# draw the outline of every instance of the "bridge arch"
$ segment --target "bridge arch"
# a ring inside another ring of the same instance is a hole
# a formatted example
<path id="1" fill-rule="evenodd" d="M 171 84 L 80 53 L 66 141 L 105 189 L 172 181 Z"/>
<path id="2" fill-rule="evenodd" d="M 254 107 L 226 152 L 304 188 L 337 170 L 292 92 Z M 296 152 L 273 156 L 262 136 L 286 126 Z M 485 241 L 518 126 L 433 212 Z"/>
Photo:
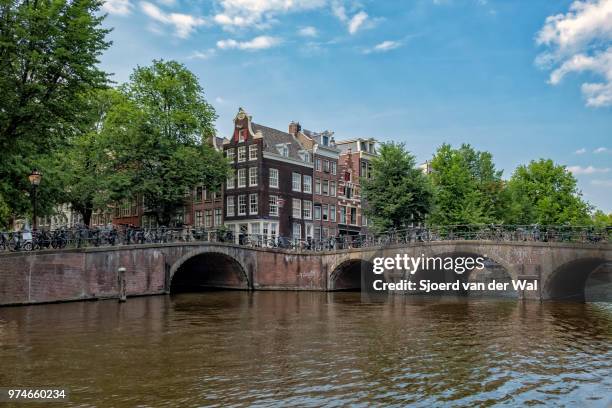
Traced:
<path id="1" fill-rule="evenodd" d="M 362 269 L 366 268 L 367 271 L 371 271 L 373 266 L 369 260 L 358 257 L 345 259 L 336 264 L 331 268 L 331 272 L 328 283 L 328 290 L 332 291 L 353 290 L 360 290 L 362 283 Z"/>
<path id="2" fill-rule="evenodd" d="M 566 262 L 551 272 L 543 285 L 544 292 L 549 300 L 556 300 L 585 301 L 585 290 L 590 277 L 598 270 L 605 267 L 608 264 L 612 264 L 612 260 L 605 259 L 604 257 L 586 257 Z M 608 272 L 608 279 L 612 281 L 610 277 L 612 272 Z M 608 301 L 612 300 L 608 297 Z"/>
<path id="3" fill-rule="evenodd" d="M 443 264 L 448 258 L 452 258 L 457 271 L 440 268 L 438 263 L 431 263 L 429 269 L 420 268 L 410 279 L 413 281 L 429 280 L 436 283 L 451 283 L 457 281 L 462 282 L 459 291 L 443 291 L 430 292 L 430 294 L 439 295 L 480 296 L 509 297 L 517 297 L 516 291 L 510 290 L 505 292 L 477 291 L 466 290 L 463 285 L 469 283 L 482 283 L 487 284 L 494 280 L 498 283 L 510 283 L 514 277 L 514 270 L 508 267 L 506 262 L 498 256 L 487 255 L 487 250 L 478 246 L 474 247 L 467 247 L 463 246 L 452 248 L 442 247 L 432 253 L 425 253 L 425 257 L 441 258 Z M 468 258 L 474 259 L 483 258 L 484 269 L 477 269 L 476 265 L 470 268 L 463 266 Z"/>
<path id="4" fill-rule="evenodd" d="M 209 247 L 191 251 L 181 257 L 170 267 L 169 276 L 169 291 L 173 293 L 185 291 L 200 291 L 210 289 L 238 289 L 247 290 L 253 288 L 248 272 L 248 268 L 244 261 L 233 255 L 228 248 L 218 247 Z"/>

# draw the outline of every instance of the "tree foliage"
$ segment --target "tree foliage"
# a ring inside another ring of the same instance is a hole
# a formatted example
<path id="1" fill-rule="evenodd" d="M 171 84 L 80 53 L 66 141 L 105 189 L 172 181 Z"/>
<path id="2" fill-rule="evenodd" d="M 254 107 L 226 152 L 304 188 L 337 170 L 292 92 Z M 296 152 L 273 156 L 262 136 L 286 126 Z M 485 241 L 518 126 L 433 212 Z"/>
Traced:
<path id="1" fill-rule="evenodd" d="M 62 147 L 66 140 L 80 133 L 83 120 L 81 105 L 81 95 L 106 84 L 108 76 L 97 67 L 99 55 L 111 44 L 104 39 L 109 30 L 101 27 L 103 17 L 98 13 L 102 2 L 98 0 L 40 0 L 36 1 L 4 0 L 0 4 L 0 149 L 2 156 L 0 163 L 0 193 L 11 213 L 24 213 L 30 210 L 30 201 L 27 194 L 29 187 L 27 176 L 34 167 L 41 169 L 44 175 L 40 190 L 41 209 L 49 208 L 57 198 L 58 186 L 51 186 L 53 169 L 44 168 L 50 164 L 47 155 Z"/>
<path id="2" fill-rule="evenodd" d="M 206 102 L 202 89 L 196 77 L 181 64 L 174 61 L 154 61 L 151 67 L 138 67 L 124 86 L 107 114 L 102 135 L 105 141 L 105 151 L 112 168 L 107 185 L 110 200 L 125 198 L 143 198 L 147 208 L 161 224 L 168 225 L 176 210 L 184 204 L 186 193 L 200 183 L 210 189 L 220 186 L 228 173 L 229 165 L 221 153 L 216 151 L 202 139 L 214 136 L 214 122 L 216 115 L 213 107 Z"/>
<path id="3" fill-rule="evenodd" d="M 406 150 L 403 144 L 385 143 L 380 146 L 379 156 L 372 160 L 372 171 L 371 178 L 362 178 L 362 191 L 367 204 L 365 208 L 366 213 L 373 222 L 375 229 L 382 231 L 392 228 L 400 228 L 423 222 L 430 209 L 432 198 L 431 188 L 423 172 L 415 166 L 415 157 Z"/>
<path id="4" fill-rule="evenodd" d="M 504 193 L 504 184 L 501 178 L 503 171 L 496 170 L 490 153 L 477 151 L 467 144 L 463 144 L 459 149 L 453 149 L 449 144 L 443 144 L 437 151 L 431 163 L 432 172 L 430 176 L 434 189 L 435 197 L 433 210 L 429 222 L 435 225 L 468 224 L 494 223 L 499 221 L 503 218 L 505 202 Z"/>
<path id="5" fill-rule="evenodd" d="M 592 218 L 592 224 L 597 227 L 612 227 L 612 213 L 606 214 L 601 210 L 598 210 L 593 213 Z"/>
<path id="6" fill-rule="evenodd" d="M 508 189 L 511 205 L 508 215 L 508 221 L 515 224 L 535 224 L 558 225 L 562 224 L 587 225 L 591 223 L 590 214 L 592 209 L 590 205 L 582 200 L 580 192 L 577 188 L 577 182 L 573 175 L 563 166 L 554 164 L 552 160 L 541 159 L 518 167 L 513 174 L 508 184 Z"/>

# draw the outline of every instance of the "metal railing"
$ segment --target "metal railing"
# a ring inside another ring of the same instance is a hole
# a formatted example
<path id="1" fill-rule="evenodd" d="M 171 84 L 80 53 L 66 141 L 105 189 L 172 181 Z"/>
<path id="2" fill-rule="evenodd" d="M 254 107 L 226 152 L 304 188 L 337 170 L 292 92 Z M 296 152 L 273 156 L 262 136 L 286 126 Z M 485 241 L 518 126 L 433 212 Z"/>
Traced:
<path id="1" fill-rule="evenodd" d="M 237 234 L 226 230 L 211 230 L 190 227 L 176 228 L 163 227 L 148 229 L 135 227 L 65 228 L 49 231 L 45 230 L 14 232 L 0 232 L 0 251 L 32 251 L 46 249 L 57 249 L 162 243 L 199 242 L 222 242 L 257 248 L 274 248 L 307 251 L 329 251 L 368 247 L 378 247 L 425 242 L 464 240 L 510 242 L 557 242 L 594 244 L 599 243 L 612 243 L 612 227 L 574 226 L 507 225 L 451 225 L 445 226 L 415 227 L 378 233 L 372 233 L 357 235 L 344 235 L 321 239 L 299 239 L 288 237 L 241 233 Z"/>

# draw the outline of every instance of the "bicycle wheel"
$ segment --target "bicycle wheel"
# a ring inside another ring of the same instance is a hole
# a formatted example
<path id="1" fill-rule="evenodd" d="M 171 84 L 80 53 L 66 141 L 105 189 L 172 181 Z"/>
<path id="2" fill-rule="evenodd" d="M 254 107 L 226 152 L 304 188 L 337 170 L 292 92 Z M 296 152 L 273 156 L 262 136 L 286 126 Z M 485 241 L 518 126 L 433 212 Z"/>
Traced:
<path id="1" fill-rule="evenodd" d="M 32 251 L 33 249 L 33 247 L 32 242 L 28 242 L 30 241 L 23 243 L 22 249 L 25 251 Z"/>

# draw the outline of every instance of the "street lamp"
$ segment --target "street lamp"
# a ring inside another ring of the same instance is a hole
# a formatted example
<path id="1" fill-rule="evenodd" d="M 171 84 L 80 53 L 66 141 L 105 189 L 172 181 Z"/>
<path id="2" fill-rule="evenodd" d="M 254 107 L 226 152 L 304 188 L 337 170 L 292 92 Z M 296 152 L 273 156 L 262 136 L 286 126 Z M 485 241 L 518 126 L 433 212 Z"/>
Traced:
<path id="1" fill-rule="evenodd" d="M 33 204 L 33 229 L 36 230 L 37 228 L 37 190 L 40 183 L 42 179 L 42 173 L 35 168 L 28 177 L 33 190 L 32 198 Z"/>

